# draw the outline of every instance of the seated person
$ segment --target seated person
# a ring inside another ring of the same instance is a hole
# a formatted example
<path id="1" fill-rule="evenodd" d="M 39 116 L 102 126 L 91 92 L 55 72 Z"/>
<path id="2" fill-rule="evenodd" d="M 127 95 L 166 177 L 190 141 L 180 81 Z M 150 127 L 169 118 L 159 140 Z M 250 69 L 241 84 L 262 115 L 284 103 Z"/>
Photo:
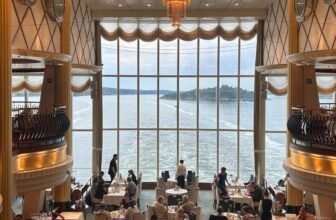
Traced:
<path id="1" fill-rule="evenodd" d="M 16 214 L 14 220 L 23 220 L 23 216 L 21 214 L 17 214 L 17 216 Z"/>
<path id="2" fill-rule="evenodd" d="M 94 213 L 95 218 L 93 219 L 111 219 L 112 217 L 110 212 L 106 210 L 106 207 L 104 202 L 102 202 L 101 201 L 99 210 Z M 104 216 L 106 217 L 103 217 Z"/>
<path id="3" fill-rule="evenodd" d="M 255 218 L 255 217 L 252 213 L 252 211 L 250 207 L 248 206 L 243 206 L 242 208 L 242 212 L 241 216 L 242 218 L 240 219 L 245 220 L 254 220 Z"/>
<path id="4" fill-rule="evenodd" d="M 127 176 L 127 185 L 125 189 L 126 193 L 128 194 L 130 199 L 131 199 L 135 196 L 136 192 L 136 185 L 129 176 L 128 178 Z"/>
<path id="5" fill-rule="evenodd" d="M 176 219 L 179 220 L 189 220 L 189 216 L 186 214 L 182 208 L 179 208 L 176 212 Z"/>
<path id="6" fill-rule="evenodd" d="M 314 216 L 308 213 L 307 208 L 304 206 L 302 206 L 299 211 L 299 213 L 295 220 L 313 220 L 314 218 Z"/>
<path id="7" fill-rule="evenodd" d="M 123 198 L 120 204 L 120 208 L 128 209 L 127 208 L 129 207 L 130 203 L 129 195 L 126 193 L 125 193 Z"/>
<path id="8" fill-rule="evenodd" d="M 223 207 L 222 206 L 218 206 L 216 216 L 224 216 L 223 211 Z"/>
<path id="9" fill-rule="evenodd" d="M 95 198 L 99 199 L 103 199 L 103 196 L 108 193 L 107 192 L 106 188 L 104 186 L 104 182 L 98 179 L 98 181 L 92 185 L 93 189 L 92 189 L 94 193 L 95 194 L 93 194 Z"/>
<path id="10" fill-rule="evenodd" d="M 166 204 L 164 204 L 164 200 L 163 196 L 159 196 L 157 200 L 158 201 L 155 201 L 153 205 L 154 211 L 157 216 L 157 219 L 160 220 L 167 220 L 168 218 L 168 209 Z"/>
<path id="11" fill-rule="evenodd" d="M 254 182 L 250 182 L 247 187 L 247 189 L 254 202 L 258 202 L 263 199 L 263 191 L 261 187 Z"/>
<path id="12" fill-rule="evenodd" d="M 189 212 L 193 210 L 191 209 L 195 207 L 195 204 L 191 201 L 189 199 L 188 195 L 184 195 L 182 198 L 182 210 L 183 208 L 184 212 Z"/>
<path id="13" fill-rule="evenodd" d="M 135 213 L 139 213 L 139 211 L 137 207 L 136 206 L 136 202 L 133 200 L 131 200 L 129 204 L 129 206 L 126 211 L 125 215 L 125 219 L 129 220 L 133 220 L 133 217 Z"/>
<path id="14" fill-rule="evenodd" d="M 129 176 L 136 185 L 138 184 L 137 181 L 136 175 L 134 174 L 133 170 L 128 170 L 128 178 Z"/>

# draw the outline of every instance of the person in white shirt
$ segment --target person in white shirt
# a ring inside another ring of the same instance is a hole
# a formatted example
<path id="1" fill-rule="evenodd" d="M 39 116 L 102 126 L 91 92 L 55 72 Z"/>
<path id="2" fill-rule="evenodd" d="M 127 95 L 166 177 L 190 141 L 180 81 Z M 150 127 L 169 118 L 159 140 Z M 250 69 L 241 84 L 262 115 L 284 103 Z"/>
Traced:
<path id="1" fill-rule="evenodd" d="M 135 213 L 139 213 L 139 211 L 137 207 L 136 206 L 136 202 L 133 200 L 131 200 L 128 208 L 126 211 L 125 215 L 125 219 L 129 220 L 133 220 L 133 217 Z"/>
<path id="2" fill-rule="evenodd" d="M 111 213 L 105 209 L 105 204 L 106 203 L 102 202 L 100 204 L 100 209 L 96 212 L 94 214 L 94 218 L 95 220 L 98 219 L 96 220 L 100 219 L 98 220 L 103 219 L 112 219 Z"/>
<path id="3" fill-rule="evenodd" d="M 168 218 L 168 209 L 166 205 L 165 203 L 164 205 L 164 200 L 163 196 L 159 196 L 157 199 L 157 201 L 155 201 L 153 205 L 154 212 L 157 216 L 157 219 L 160 220 L 167 220 Z"/>
<path id="4" fill-rule="evenodd" d="M 185 184 L 186 172 L 186 168 L 184 164 L 184 160 L 180 160 L 180 164 L 177 167 L 176 173 L 177 185 L 181 188 L 185 188 Z"/>

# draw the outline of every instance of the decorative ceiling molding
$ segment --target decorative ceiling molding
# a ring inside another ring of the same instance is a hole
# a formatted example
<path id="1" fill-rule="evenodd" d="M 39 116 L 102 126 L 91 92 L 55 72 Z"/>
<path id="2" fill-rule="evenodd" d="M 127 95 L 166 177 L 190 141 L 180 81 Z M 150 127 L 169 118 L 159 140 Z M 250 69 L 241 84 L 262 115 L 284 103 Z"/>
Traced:
<path id="1" fill-rule="evenodd" d="M 203 9 L 201 10 L 199 9 L 187 10 L 187 18 L 197 17 L 201 17 L 199 18 L 206 17 L 250 17 L 256 19 L 262 19 L 266 18 L 267 14 L 267 9 Z M 154 17 L 154 18 L 161 17 L 167 17 L 167 12 L 163 9 L 158 10 L 140 9 L 127 10 L 105 9 L 96 9 L 92 11 L 92 16 L 98 20 L 106 18 L 117 17 L 139 17 L 137 18 L 145 17 L 149 18 Z"/>

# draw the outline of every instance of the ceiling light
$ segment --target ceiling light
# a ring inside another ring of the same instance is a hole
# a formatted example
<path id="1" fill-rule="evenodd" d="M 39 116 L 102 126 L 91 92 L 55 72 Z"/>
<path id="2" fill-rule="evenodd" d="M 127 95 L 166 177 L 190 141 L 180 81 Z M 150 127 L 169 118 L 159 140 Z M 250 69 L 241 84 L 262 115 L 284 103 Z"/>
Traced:
<path id="1" fill-rule="evenodd" d="M 120 2 L 118 5 L 118 7 L 122 7 L 123 6 Z"/>
<path id="2" fill-rule="evenodd" d="M 238 6 L 239 6 L 239 3 L 237 2 L 233 5 Z"/>
<path id="3" fill-rule="evenodd" d="M 149 2 L 147 5 L 147 7 L 151 7 L 152 6 Z"/>
<path id="4" fill-rule="evenodd" d="M 210 4 L 209 3 L 205 3 L 205 6 L 208 7 L 209 7 Z"/>
<path id="5" fill-rule="evenodd" d="M 167 12 L 168 16 L 172 19 L 172 25 L 175 27 L 179 27 L 181 22 L 181 19 L 185 17 L 186 15 L 186 8 L 191 2 L 191 0 L 163 0 L 163 4 L 167 7 Z"/>

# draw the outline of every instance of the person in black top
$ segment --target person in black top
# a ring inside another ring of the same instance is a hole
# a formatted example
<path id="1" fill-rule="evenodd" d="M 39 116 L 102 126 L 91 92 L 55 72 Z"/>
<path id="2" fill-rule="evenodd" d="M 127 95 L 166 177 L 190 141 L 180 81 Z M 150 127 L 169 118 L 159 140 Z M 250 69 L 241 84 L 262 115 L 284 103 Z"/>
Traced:
<path id="1" fill-rule="evenodd" d="M 272 220 L 272 211 L 273 203 L 269 195 L 269 192 L 266 190 L 265 189 L 264 196 L 264 197 L 259 204 L 259 211 L 261 215 L 261 220 Z"/>
<path id="2" fill-rule="evenodd" d="M 263 189 L 258 185 L 254 182 L 252 182 L 248 185 L 250 185 L 250 189 L 248 190 L 250 195 L 252 198 L 254 202 L 258 202 L 263 199 Z"/>
<path id="3" fill-rule="evenodd" d="M 116 161 L 118 160 L 118 156 L 119 155 L 115 154 L 114 153 L 113 158 L 110 162 L 108 173 L 110 175 L 111 181 L 111 185 L 112 183 L 112 182 L 117 172 L 117 163 Z"/>
<path id="4" fill-rule="evenodd" d="M 128 170 L 128 177 L 131 177 L 132 181 L 137 185 L 137 183 L 138 185 L 136 176 L 133 171 L 134 170 Z"/>
<path id="5" fill-rule="evenodd" d="M 220 172 L 217 177 L 217 184 L 218 188 L 223 192 L 221 193 L 225 193 L 227 192 L 226 189 L 226 182 L 229 186 L 230 184 L 227 179 L 226 167 L 222 167 Z"/>

